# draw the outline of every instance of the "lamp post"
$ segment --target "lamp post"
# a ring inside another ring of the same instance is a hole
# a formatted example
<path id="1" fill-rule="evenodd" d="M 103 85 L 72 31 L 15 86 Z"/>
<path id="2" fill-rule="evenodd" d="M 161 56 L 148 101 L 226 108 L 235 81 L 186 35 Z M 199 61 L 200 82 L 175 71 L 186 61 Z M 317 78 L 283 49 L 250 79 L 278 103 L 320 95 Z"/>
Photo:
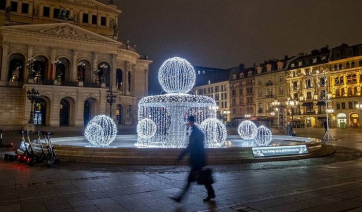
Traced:
<path id="1" fill-rule="evenodd" d="M 110 105 L 110 118 L 112 118 L 112 105 L 115 101 L 116 95 L 113 94 L 112 90 L 108 90 L 107 93 L 108 93 L 107 96 L 107 101 Z"/>
<path id="2" fill-rule="evenodd" d="M 298 105 L 299 101 L 295 100 L 291 100 L 289 98 L 286 102 L 286 103 L 291 109 L 291 120 L 293 128 L 294 126 L 294 120 L 293 118 L 294 112 L 293 108 L 294 110 L 294 107 Z"/>
<path id="3" fill-rule="evenodd" d="M 27 97 L 31 102 L 31 108 L 30 115 L 29 119 L 28 124 L 34 124 L 33 110 L 34 106 L 34 101 L 40 96 L 38 91 L 36 91 L 33 87 L 32 89 L 27 91 Z"/>

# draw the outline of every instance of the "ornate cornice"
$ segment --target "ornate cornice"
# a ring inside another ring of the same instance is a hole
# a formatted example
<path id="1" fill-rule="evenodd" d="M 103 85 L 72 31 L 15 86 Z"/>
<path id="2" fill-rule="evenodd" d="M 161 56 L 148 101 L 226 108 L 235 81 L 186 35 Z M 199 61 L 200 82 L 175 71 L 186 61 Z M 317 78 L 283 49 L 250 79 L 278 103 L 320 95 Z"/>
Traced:
<path id="1" fill-rule="evenodd" d="M 38 0 L 34 3 L 41 4 L 52 3 L 52 2 L 60 4 L 64 4 L 69 5 L 81 7 L 91 9 L 97 10 L 114 13 L 119 14 L 122 12 L 122 11 L 117 8 L 115 5 L 115 7 L 107 5 L 97 1 L 93 0 L 44 0 Z"/>

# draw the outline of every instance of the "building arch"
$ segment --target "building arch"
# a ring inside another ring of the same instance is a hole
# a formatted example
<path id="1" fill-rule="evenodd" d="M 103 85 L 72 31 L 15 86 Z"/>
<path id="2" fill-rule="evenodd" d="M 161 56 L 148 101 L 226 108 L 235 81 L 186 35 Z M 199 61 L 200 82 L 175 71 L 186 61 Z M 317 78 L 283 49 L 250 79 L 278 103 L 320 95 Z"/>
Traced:
<path id="1" fill-rule="evenodd" d="M 71 81 L 71 66 L 71 59 L 70 61 L 67 57 L 63 57 L 61 56 L 57 58 L 58 63 L 55 66 L 55 78 L 56 78 L 58 82 L 67 82 Z"/>
<path id="2" fill-rule="evenodd" d="M 98 79 L 101 83 L 105 83 L 106 85 L 106 87 L 110 87 L 110 77 L 112 68 L 110 64 L 106 61 L 101 61 L 97 63 L 98 65 L 97 64 Z"/>
<path id="3" fill-rule="evenodd" d="M 76 106 L 75 100 L 71 97 L 65 97 L 60 100 L 59 117 L 59 126 L 74 126 L 75 122 L 75 118 Z"/>
<path id="4" fill-rule="evenodd" d="M 83 114 L 84 126 L 86 126 L 91 119 L 96 115 L 97 115 L 98 102 L 97 101 L 95 98 L 87 98 L 84 102 L 84 109 Z"/>
<path id="5" fill-rule="evenodd" d="M 118 68 L 116 70 L 116 86 L 118 90 L 122 91 L 123 89 L 122 87 L 124 83 L 123 80 L 123 73 L 122 69 Z"/>
<path id="6" fill-rule="evenodd" d="M 117 124 L 120 125 L 124 125 L 125 121 L 125 114 L 124 105 L 120 104 L 118 104 L 117 107 L 116 114 Z"/>
<path id="7" fill-rule="evenodd" d="M 8 79 L 6 79 L 10 82 L 22 82 L 26 81 L 25 76 L 26 67 L 25 66 L 25 57 L 23 54 L 19 53 L 14 53 L 10 55 L 9 56 L 9 62 Z"/>
<path id="8" fill-rule="evenodd" d="M 34 110 L 34 124 L 36 125 L 40 125 L 49 126 L 50 124 L 51 105 L 51 101 L 49 97 L 42 95 L 36 100 L 35 99 Z"/>
<path id="9" fill-rule="evenodd" d="M 87 59 L 79 59 L 77 63 L 77 80 L 79 81 L 83 81 L 87 83 L 92 83 L 93 81 L 93 74 L 94 76 L 92 69 L 92 63 Z"/>
<path id="10" fill-rule="evenodd" d="M 351 112 L 349 115 L 349 127 L 351 127 L 356 128 L 360 126 L 359 121 L 360 118 L 358 113 L 354 112 Z"/>

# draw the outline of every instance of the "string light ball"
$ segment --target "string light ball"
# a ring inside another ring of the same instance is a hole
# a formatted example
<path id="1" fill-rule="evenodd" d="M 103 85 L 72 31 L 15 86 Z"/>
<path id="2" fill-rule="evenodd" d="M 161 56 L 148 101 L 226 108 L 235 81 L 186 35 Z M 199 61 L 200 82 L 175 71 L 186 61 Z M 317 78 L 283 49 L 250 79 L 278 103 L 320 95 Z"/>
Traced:
<path id="1" fill-rule="evenodd" d="M 195 83 L 196 78 L 196 74 L 194 69 L 192 65 L 186 60 L 182 58 L 178 57 L 174 57 L 165 61 L 161 66 L 158 73 L 158 79 L 162 89 L 168 93 L 188 93 L 193 87 Z"/>
<path id="2" fill-rule="evenodd" d="M 139 138 L 145 139 L 149 139 L 155 135 L 156 133 L 157 127 L 155 123 L 155 122 L 148 118 L 145 118 L 138 123 L 137 128 L 137 133 Z"/>
<path id="3" fill-rule="evenodd" d="M 238 127 L 238 133 L 242 139 L 249 140 L 254 140 L 257 134 L 257 127 L 252 121 L 248 120 L 244 121 L 242 121 Z"/>
<path id="4" fill-rule="evenodd" d="M 268 146 L 272 140 L 272 133 L 269 129 L 262 125 L 257 128 L 257 134 L 255 140 L 256 143 L 260 146 Z"/>
<path id="5" fill-rule="evenodd" d="M 220 147 L 225 143 L 227 135 L 227 131 L 225 126 L 221 121 L 216 118 L 208 118 L 202 122 L 200 126 L 205 135 L 205 146 L 208 147 Z"/>
<path id="6" fill-rule="evenodd" d="M 115 138 L 117 133 L 117 129 L 116 125 L 113 120 L 109 117 L 104 115 L 98 115 L 93 118 L 88 124 L 85 130 L 85 137 L 92 145 L 100 147 L 107 147 L 113 142 Z"/>

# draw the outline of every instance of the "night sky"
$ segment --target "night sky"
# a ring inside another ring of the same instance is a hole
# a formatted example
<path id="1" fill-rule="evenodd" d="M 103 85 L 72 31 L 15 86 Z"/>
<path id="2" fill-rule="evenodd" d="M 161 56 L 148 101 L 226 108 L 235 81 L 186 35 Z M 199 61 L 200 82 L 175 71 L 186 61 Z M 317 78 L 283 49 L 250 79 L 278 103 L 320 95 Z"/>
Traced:
<path id="1" fill-rule="evenodd" d="M 113 0 L 122 11 L 120 18 L 120 41 L 130 40 L 132 45 L 136 44 L 138 54 L 147 54 L 153 62 L 150 67 L 150 94 L 158 94 L 161 90 L 157 81 L 157 70 L 165 59 L 176 56 L 185 57 L 192 65 L 220 68 L 231 68 L 243 63 L 248 67 L 272 58 L 284 58 L 284 54 L 291 56 L 300 53 L 309 53 L 314 49 L 319 49 L 327 45 L 334 47 L 343 43 L 351 45 L 362 43 L 362 0 L 357 0 L 208 0 Z M 107 4 L 110 0 L 100 0 Z"/>

